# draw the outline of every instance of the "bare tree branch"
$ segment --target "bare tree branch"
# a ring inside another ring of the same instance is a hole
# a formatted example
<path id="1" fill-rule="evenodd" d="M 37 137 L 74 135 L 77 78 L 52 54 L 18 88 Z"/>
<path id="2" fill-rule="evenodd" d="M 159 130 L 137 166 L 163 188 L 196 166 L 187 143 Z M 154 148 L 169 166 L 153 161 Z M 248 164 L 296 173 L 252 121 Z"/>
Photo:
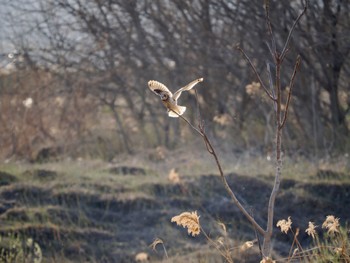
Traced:
<path id="1" fill-rule="evenodd" d="M 299 21 L 303 15 L 304 15 L 307 10 L 308 6 L 308 0 L 306 4 L 304 7 L 303 11 L 302 11 L 294 22 L 290 30 L 286 41 L 283 49 L 280 55 L 281 62 L 283 61 L 286 55 L 288 50 L 288 46 L 293 32 L 296 26 L 299 22 Z"/>
<path id="2" fill-rule="evenodd" d="M 271 42 L 272 46 L 271 48 L 268 44 L 268 47 L 273 58 L 276 54 L 276 42 L 273 33 L 269 12 L 270 8 L 270 2 L 269 0 L 265 0 L 265 11 L 266 21 L 269 32 L 271 38 Z"/>
<path id="3" fill-rule="evenodd" d="M 202 137 L 205 143 L 207 150 L 214 158 L 221 177 L 223 183 L 226 190 L 235 204 L 243 214 L 258 232 L 263 235 L 265 234 L 265 230 L 260 226 L 239 201 L 229 185 L 224 174 L 220 161 L 217 155 L 215 150 L 205 132 L 203 123 L 200 119 L 199 122 L 199 129 L 196 128 L 184 117 L 175 112 L 178 116 L 182 119 Z"/>
<path id="4" fill-rule="evenodd" d="M 259 81 L 265 92 L 269 97 L 271 100 L 276 101 L 276 100 L 273 95 L 269 92 L 261 78 L 255 67 L 250 59 L 244 51 L 244 50 L 237 45 L 236 48 L 237 49 L 241 52 L 252 68 Z"/>
<path id="5" fill-rule="evenodd" d="M 269 82 L 269 86 L 271 91 L 272 97 L 276 98 L 275 97 L 274 88 L 273 78 L 272 80 L 272 75 L 270 65 L 267 61 L 267 67 Z M 274 109 L 276 113 L 277 108 L 277 104 L 275 100 L 274 103 Z"/>
<path id="6" fill-rule="evenodd" d="M 284 126 L 286 122 L 287 117 L 290 103 L 291 98 L 292 90 L 294 86 L 295 77 L 297 72 L 300 68 L 301 61 L 301 57 L 299 56 L 298 56 L 296 61 L 294 69 L 292 75 L 290 79 L 289 90 L 287 99 L 286 104 L 286 106 L 282 122 L 281 123 L 279 129 L 282 129 Z"/>

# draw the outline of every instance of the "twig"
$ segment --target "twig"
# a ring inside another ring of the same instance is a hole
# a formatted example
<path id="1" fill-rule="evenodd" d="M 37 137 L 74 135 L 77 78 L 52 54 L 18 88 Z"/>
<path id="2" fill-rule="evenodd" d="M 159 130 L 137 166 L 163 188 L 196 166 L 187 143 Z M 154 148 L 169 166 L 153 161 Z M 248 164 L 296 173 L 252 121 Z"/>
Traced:
<path id="1" fill-rule="evenodd" d="M 281 62 L 283 61 L 287 52 L 288 46 L 293 32 L 296 26 L 301 18 L 305 13 L 307 9 L 308 5 L 308 0 L 306 4 L 304 7 L 303 11 L 302 11 L 294 22 L 290 30 L 286 41 L 283 49 L 280 56 Z"/>
<path id="2" fill-rule="evenodd" d="M 292 75 L 290 79 L 289 90 L 287 99 L 286 104 L 286 106 L 284 114 L 283 119 L 280 125 L 279 124 L 279 129 L 282 129 L 284 126 L 286 122 L 289 107 L 291 98 L 292 90 L 294 86 L 295 77 L 298 70 L 300 69 L 301 59 L 300 55 L 298 55 L 294 68 Z"/>
<path id="3" fill-rule="evenodd" d="M 197 112 L 197 119 L 199 122 L 198 126 L 199 125 L 203 125 L 202 120 L 200 108 L 199 102 L 197 89 L 195 88 L 194 88 L 196 100 Z"/>
<path id="4" fill-rule="evenodd" d="M 227 262 L 231 262 L 233 263 L 233 262 L 232 258 L 223 251 L 221 249 L 219 245 L 213 240 L 212 240 L 204 230 L 201 226 L 200 228 L 202 232 L 206 238 L 219 252 L 227 261 Z"/>
<path id="5" fill-rule="evenodd" d="M 189 125 L 190 125 L 192 129 L 193 129 L 199 134 L 203 137 L 203 136 L 202 132 L 198 129 L 185 118 L 181 115 L 180 116 L 177 112 L 173 111 L 171 112 L 174 112 L 176 114 L 182 119 Z"/>
<path id="6" fill-rule="evenodd" d="M 269 12 L 270 5 L 269 0 L 265 0 L 265 7 L 266 21 L 269 32 L 269 33 L 271 37 L 272 49 L 268 44 L 268 48 L 273 58 L 276 54 L 276 42 L 273 34 L 271 22 Z"/>
<path id="7" fill-rule="evenodd" d="M 296 245 L 298 250 L 300 249 L 300 253 L 304 253 L 303 249 L 297 237 L 298 237 L 299 233 L 299 228 L 297 228 L 295 234 L 291 228 L 291 231 L 293 235 L 293 240 L 289 253 L 288 257 L 288 261 L 286 262 L 291 262 L 292 259 L 295 258 L 295 254 L 294 252 L 292 253 L 294 245 Z"/>
<path id="8" fill-rule="evenodd" d="M 270 66 L 270 65 L 267 61 L 267 68 L 269 80 L 269 86 L 273 97 L 275 98 L 274 87 L 273 88 L 274 83 L 273 83 L 271 71 Z M 276 113 L 277 107 L 277 103 L 278 102 L 274 101 L 274 107 Z"/>
<path id="9" fill-rule="evenodd" d="M 203 138 L 205 143 L 207 151 L 212 154 L 213 154 L 213 150 L 211 146 L 212 145 L 207 144 L 207 142 L 204 138 L 206 136 L 204 132 L 203 127 L 204 127 L 202 123 L 200 123 L 198 124 L 199 128 L 200 129 L 198 129 L 185 118 L 181 115 L 172 110 L 175 114 L 176 114 L 188 124 L 193 129 Z"/>
<path id="10" fill-rule="evenodd" d="M 269 44 L 266 42 L 267 47 L 269 50 L 272 57 L 276 56 L 275 55 L 275 54 L 272 50 Z"/>
<path id="11" fill-rule="evenodd" d="M 291 231 L 293 235 L 293 241 L 289 251 L 288 257 L 288 261 L 286 262 L 290 262 L 293 257 L 292 250 L 293 252 L 294 245 L 296 242 L 296 238 L 297 240 L 296 236 L 300 233 L 299 232 L 298 228 L 295 234 L 294 233 L 291 228 Z"/>
<path id="12" fill-rule="evenodd" d="M 202 121 L 200 119 L 199 122 L 199 129 L 196 128 L 184 117 L 175 112 L 178 116 L 182 119 L 202 137 L 205 143 L 207 150 L 214 158 L 221 177 L 223 183 L 226 190 L 235 204 L 253 226 L 254 228 L 258 230 L 260 234 L 264 235 L 265 231 L 255 220 L 247 211 L 237 198 L 236 196 L 230 187 L 223 172 L 221 164 L 213 146 L 212 145 L 204 130 L 204 126 Z"/>
<path id="13" fill-rule="evenodd" d="M 269 92 L 261 78 L 256 69 L 256 67 L 255 67 L 250 59 L 244 51 L 243 49 L 238 46 L 235 47 L 241 52 L 252 68 L 259 81 L 265 92 L 269 97 L 271 100 L 276 101 L 276 98 Z"/>
<path id="14" fill-rule="evenodd" d="M 260 254 L 260 257 L 263 258 L 263 254 L 261 244 L 260 236 L 259 236 L 256 228 L 254 228 L 255 236 L 256 234 L 256 239 L 257 241 Z M 252 216 L 253 216 L 253 212 L 251 211 Z"/>

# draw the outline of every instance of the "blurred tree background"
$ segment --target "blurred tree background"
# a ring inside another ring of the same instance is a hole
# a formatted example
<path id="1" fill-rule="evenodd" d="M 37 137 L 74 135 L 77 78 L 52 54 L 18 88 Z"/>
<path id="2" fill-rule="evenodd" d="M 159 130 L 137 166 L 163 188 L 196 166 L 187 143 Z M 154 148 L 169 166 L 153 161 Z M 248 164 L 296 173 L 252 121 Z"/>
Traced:
<path id="1" fill-rule="evenodd" d="M 85 156 L 100 157 L 107 160 L 122 152 L 130 153 L 163 145 L 171 149 L 193 139 L 192 133 L 181 120 L 169 118 L 158 98 L 149 91 L 146 83 L 151 79 L 158 80 L 174 90 L 199 77 L 204 77 L 204 82 L 197 86 L 202 113 L 209 134 L 226 144 L 233 151 L 268 151 L 273 143 L 273 107 L 260 88 L 254 73 L 235 47 L 238 43 L 250 57 L 264 78 L 268 79 L 267 68 L 274 74 L 267 45 L 267 31 L 262 0 L 162 0 L 127 1 L 119 0 L 19 0 L 11 1 L 1 0 L 0 86 L 0 158 L 19 157 L 34 161 L 54 155 Z M 310 1 L 309 9 L 295 30 L 282 74 L 282 85 L 286 92 L 297 54 L 301 55 L 302 63 L 293 92 L 289 118 L 285 130 L 285 152 L 315 157 L 349 151 L 350 93 L 349 85 L 350 65 L 350 2 L 335 0 Z M 281 48 L 292 24 L 305 3 L 299 0 L 271 1 L 271 18 L 277 46 Z M 193 92 L 181 97 L 181 104 L 187 106 L 186 116 L 192 121 L 196 120 L 196 102 Z"/>

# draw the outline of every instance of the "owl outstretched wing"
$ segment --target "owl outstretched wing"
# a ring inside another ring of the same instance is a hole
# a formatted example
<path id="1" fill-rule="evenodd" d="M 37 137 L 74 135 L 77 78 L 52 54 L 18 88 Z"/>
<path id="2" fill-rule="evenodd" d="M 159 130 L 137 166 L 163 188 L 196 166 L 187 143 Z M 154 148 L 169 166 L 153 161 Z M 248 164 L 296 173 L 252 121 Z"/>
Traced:
<path id="1" fill-rule="evenodd" d="M 154 80 L 150 80 L 148 83 L 148 87 L 156 94 L 160 96 L 161 94 L 166 93 L 170 96 L 169 97 L 173 96 L 172 92 L 163 84 L 159 82 Z"/>
<path id="2" fill-rule="evenodd" d="M 203 81 L 203 78 L 198 78 L 200 79 L 197 79 L 191 82 L 185 86 L 176 91 L 173 96 L 173 99 L 176 100 L 179 98 L 182 92 L 182 91 L 186 91 L 192 89 L 197 83 L 198 85 L 198 83 Z"/>

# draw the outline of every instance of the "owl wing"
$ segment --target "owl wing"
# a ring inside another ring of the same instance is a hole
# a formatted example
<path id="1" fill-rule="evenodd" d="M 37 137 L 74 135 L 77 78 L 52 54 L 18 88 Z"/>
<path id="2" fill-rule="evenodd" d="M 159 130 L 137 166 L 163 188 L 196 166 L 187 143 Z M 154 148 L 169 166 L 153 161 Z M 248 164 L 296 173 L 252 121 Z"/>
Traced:
<path id="1" fill-rule="evenodd" d="M 192 89 L 197 83 L 198 85 L 198 83 L 203 81 L 203 78 L 198 78 L 200 79 L 197 79 L 191 82 L 185 86 L 181 88 L 174 93 L 173 98 L 175 101 L 179 98 L 182 92 L 182 91 L 186 91 Z"/>
<path id="2" fill-rule="evenodd" d="M 172 92 L 163 84 L 159 82 L 154 80 L 150 80 L 148 83 L 148 87 L 152 90 L 151 91 L 160 96 L 162 93 L 166 93 L 171 97 L 173 96 Z"/>

